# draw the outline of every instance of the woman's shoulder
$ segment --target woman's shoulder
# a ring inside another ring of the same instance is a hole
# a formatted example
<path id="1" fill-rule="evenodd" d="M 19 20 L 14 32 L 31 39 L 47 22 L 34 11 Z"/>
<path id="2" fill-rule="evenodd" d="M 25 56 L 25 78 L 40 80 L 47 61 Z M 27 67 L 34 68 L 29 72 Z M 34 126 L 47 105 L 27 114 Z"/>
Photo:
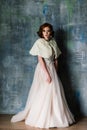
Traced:
<path id="1" fill-rule="evenodd" d="M 57 46 L 57 43 L 55 39 L 53 37 L 50 41 L 50 44 L 53 46 Z"/>
<path id="2" fill-rule="evenodd" d="M 44 42 L 44 38 L 39 38 L 35 41 L 38 42 Z"/>
<path id="3" fill-rule="evenodd" d="M 35 45 L 38 46 L 44 46 L 45 45 L 45 41 L 44 38 L 40 38 L 36 40 Z"/>
<path id="4" fill-rule="evenodd" d="M 41 51 L 42 51 L 44 46 L 43 41 L 43 40 L 44 39 L 40 38 L 36 40 L 32 47 L 30 51 L 30 54 L 34 55 L 38 55 L 40 52 Z"/>

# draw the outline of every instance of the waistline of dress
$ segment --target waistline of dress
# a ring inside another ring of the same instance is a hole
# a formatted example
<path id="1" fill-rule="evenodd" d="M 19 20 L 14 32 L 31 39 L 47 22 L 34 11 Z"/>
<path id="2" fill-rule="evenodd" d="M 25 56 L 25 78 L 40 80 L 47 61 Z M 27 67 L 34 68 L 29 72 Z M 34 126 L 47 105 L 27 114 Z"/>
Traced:
<path id="1" fill-rule="evenodd" d="M 45 57 L 44 62 L 45 60 L 46 64 L 54 64 L 54 60 L 52 59 L 46 59 Z"/>

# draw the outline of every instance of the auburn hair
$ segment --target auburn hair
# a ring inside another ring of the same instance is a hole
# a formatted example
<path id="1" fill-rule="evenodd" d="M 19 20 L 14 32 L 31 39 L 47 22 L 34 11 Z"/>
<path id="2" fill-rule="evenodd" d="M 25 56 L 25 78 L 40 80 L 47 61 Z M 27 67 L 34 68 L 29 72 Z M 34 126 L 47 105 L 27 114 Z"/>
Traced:
<path id="1" fill-rule="evenodd" d="M 54 37 L 54 33 L 53 26 L 52 25 L 48 23 L 46 23 L 42 24 L 39 28 L 39 31 L 37 33 L 40 38 L 43 38 L 43 33 L 42 35 L 43 30 L 45 27 L 49 27 L 51 32 L 51 36 Z"/>

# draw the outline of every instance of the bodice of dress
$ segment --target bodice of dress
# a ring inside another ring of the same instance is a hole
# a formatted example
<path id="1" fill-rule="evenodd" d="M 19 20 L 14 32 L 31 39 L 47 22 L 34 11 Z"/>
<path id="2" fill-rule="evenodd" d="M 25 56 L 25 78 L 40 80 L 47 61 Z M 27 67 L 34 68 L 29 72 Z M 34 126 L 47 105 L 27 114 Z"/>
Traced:
<path id="1" fill-rule="evenodd" d="M 54 63 L 55 55 L 53 48 L 51 46 L 52 51 L 52 55 L 48 58 L 44 58 L 44 59 L 46 63 L 47 64 Z"/>

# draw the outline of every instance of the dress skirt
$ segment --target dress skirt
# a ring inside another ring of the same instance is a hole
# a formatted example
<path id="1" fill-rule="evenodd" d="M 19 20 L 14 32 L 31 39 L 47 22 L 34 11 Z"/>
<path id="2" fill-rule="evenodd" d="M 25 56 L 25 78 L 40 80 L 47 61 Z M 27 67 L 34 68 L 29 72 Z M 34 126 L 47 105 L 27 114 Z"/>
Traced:
<path id="1" fill-rule="evenodd" d="M 64 93 L 62 84 L 57 74 L 55 69 L 54 64 L 52 61 L 46 61 L 46 63 L 47 67 L 52 79 L 51 83 L 49 83 L 46 81 L 46 77 L 44 72 L 39 62 L 37 65 L 35 71 L 34 78 L 32 84 L 32 85 L 29 92 L 28 97 L 26 104 L 25 109 L 12 117 L 11 122 L 16 122 L 20 121 L 25 120 L 25 124 L 31 126 L 41 128 L 62 127 L 67 127 L 74 122 L 74 118 L 71 112 L 70 111 L 66 101 Z"/>

